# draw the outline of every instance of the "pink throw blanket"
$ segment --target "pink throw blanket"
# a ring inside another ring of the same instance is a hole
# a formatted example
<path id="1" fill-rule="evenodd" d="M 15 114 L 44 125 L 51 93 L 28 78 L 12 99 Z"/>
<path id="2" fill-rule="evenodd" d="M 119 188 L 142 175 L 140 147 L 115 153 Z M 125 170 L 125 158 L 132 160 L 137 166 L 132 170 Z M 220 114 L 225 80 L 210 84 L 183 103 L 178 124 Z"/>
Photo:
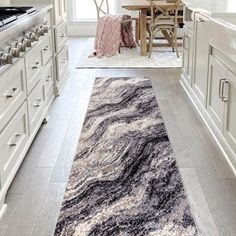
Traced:
<path id="1" fill-rule="evenodd" d="M 124 23 L 126 24 L 121 24 L 122 20 L 125 19 L 125 20 L 130 19 L 130 17 L 126 15 L 122 16 L 123 15 L 105 15 L 107 16 L 101 17 L 98 21 L 96 36 L 94 49 L 95 48 L 96 52 L 93 54 L 100 58 L 104 56 L 108 56 L 108 57 L 116 55 L 120 46 L 128 47 L 133 48 L 131 47 L 136 47 L 136 45 L 134 41 L 133 34 L 132 22 Z"/>

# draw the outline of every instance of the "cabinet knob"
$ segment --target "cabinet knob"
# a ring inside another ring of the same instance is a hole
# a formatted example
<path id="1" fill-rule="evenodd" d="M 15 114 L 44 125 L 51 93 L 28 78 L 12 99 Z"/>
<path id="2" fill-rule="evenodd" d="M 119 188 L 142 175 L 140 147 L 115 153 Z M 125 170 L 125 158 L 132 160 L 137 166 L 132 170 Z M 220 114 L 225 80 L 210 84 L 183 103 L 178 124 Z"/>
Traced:
<path id="1" fill-rule="evenodd" d="M 16 134 L 12 137 L 10 142 L 7 144 L 11 147 L 16 147 L 19 143 L 21 139 L 21 134 L 17 134 L 19 133 Z"/>
<path id="2" fill-rule="evenodd" d="M 37 108 L 41 106 L 42 99 L 40 98 L 36 99 L 38 100 L 33 104 L 33 107 Z"/>
<path id="3" fill-rule="evenodd" d="M 204 19 L 200 18 L 199 18 L 196 20 L 200 23 L 204 23 L 206 21 Z"/>
<path id="4" fill-rule="evenodd" d="M 65 58 L 60 61 L 60 62 L 64 64 L 67 63 L 68 60 Z"/>
<path id="5" fill-rule="evenodd" d="M 8 90 L 4 96 L 8 99 L 13 98 L 17 90 L 17 88 L 13 88 L 9 90 L 9 92 Z"/>

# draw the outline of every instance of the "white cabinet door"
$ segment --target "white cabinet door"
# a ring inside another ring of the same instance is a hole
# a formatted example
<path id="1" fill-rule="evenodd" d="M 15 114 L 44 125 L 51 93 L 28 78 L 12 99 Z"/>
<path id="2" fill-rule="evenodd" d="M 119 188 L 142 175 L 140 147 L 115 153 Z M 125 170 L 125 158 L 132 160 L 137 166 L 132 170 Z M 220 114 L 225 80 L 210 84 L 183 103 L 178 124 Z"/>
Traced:
<path id="1" fill-rule="evenodd" d="M 183 61 L 182 72 L 186 80 L 190 85 L 190 86 L 192 85 L 192 81 L 193 63 L 193 32 L 186 27 L 184 27 L 183 44 Z"/>
<path id="2" fill-rule="evenodd" d="M 227 141 L 234 152 L 235 154 L 236 152 L 236 75 L 229 71 L 228 70 L 227 76 L 228 82 L 225 86 L 224 97 L 226 109 L 225 110 L 225 116 L 224 135 Z"/>
<path id="3" fill-rule="evenodd" d="M 67 17 L 67 4 L 66 6 L 67 2 L 66 0 L 61 0 L 61 4 L 60 2 L 61 6 L 61 12 L 62 20 L 65 20 Z"/>
<path id="4" fill-rule="evenodd" d="M 211 118 L 218 129 L 221 131 L 223 130 L 224 109 L 224 102 L 222 102 L 223 96 L 223 84 L 226 80 L 227 76 L 227 68 L 215 58 L 212 56 L 210 56 L 209 67 L 208 88 L 208 98 L 207 107 L 208 113 Z"/>
<path id="5" fill-rule="evenodd" d="M 208 39 L 209 41 L 209 33 L 210 23 L 209 19 L 204 16 L 200 14 L 196 14 L 195 21 L 195 47 L 194 70 L 193 89 L 200 101 L 204 106 L 206 106 L 207 98 L 207 82 L 208 68 L 209 46 Z"/>
<path id="6" fill-rule="evenodd" d="M 61 0 L 54 0 L 54 10 L 55 24 L 57 25 L 61 23 L 62 22 L 61 7 Z"/>

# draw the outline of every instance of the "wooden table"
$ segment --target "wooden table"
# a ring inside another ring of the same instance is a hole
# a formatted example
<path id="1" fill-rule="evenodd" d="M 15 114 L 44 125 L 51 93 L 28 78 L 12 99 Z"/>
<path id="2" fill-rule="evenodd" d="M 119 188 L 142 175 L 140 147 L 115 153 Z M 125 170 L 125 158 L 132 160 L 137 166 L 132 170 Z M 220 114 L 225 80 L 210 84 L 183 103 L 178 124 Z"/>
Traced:
<path id="1" fill-rule="evenodd" d="M 150 4 L 151 3 L 147 0 L 122 0 L 121 3 L 122 8 L 126 9 L 130 11 L 139 11 L 140 13 L 140 49 L 141 55 L 146 55 L 147 53 L 147 11 L 151 9 Z M 164 0 L 165 1 L 156 1 L 156 4 L 160 5 L 161 8 L 168 8 L 175 3 L 168 3 Z M 162 32 L 170 44 L 172 40 L 167 32 Z M 184 5 L 183 3 L 180 4 L 180 9 L 178 10 L 182 10 Z"/>

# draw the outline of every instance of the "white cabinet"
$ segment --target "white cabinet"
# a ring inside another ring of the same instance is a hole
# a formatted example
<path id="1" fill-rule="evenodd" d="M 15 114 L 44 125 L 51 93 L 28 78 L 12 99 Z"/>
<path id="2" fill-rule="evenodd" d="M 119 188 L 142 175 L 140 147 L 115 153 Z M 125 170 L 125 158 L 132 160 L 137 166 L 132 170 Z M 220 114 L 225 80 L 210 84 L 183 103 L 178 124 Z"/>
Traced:
<path id="1" fill-rule="evenodd" d="M 55 39 L 56 47 L 56 51 L 59 52 L 64 48 L 67 42 L 67 23 L 65 20 L 64 22 L 60 24 L 60 25 L 55 28 Z"/>
<path id="2" fill-rule="evenodd" d="M 184 28 L 183 41 L 183 59 L 182 72 L 184 76 L 184 77 L 191 87 L 192 81 L 193 63 L 193 32 L 185 26 Z"/>
<path id="3" fill-rule="evenodd" d="M 26 71 L 27 85 L 28 93 L 30 93 L 39 81 L 41 78 L 41 74 L 43 66 L 41 51 L 42 51 L 42 42 L 40 41 L 30 52 L 26 54 L 25 59 Z"/>
<path id="4" fill-rule="evenodd" d="M 232 150 L 236 153 L 236 124 L 235 120 L 236 114 L 236 75 L 218 59 L 211 55 L 210 59 L 210 63 L 209 68 L 210 68 L 209 77 L 209 83 L 208 104 L 207 109 L 210 116 L 213 122 L 221 133 L 222 133 L 226 140 Z"/>
<path id="5" fill-rule="evenodd" d="M 53 63 L 54 48 L 52 45 L 52 26 L 50 26 L 49 32 L 41 35 L 38 41 L 33 42 L 33 47 L 28 48 L 27 52 L 21 54 L 21 58 L 15 59 L 11 65 L 2 70 L 0 77 L 0 212 L 1 212 L 8 189 L 15 175 L 43 121 L 48 115 L 48 109 L 55 96 L 54 93 L 54 87 L 55 83 L 53 67 L 56 63 Z M 44 10 L 40 19 L 40 24 L 42 24 L 44 16 L 49 20 L 51 10 Z M 65 56 L 62 52 L 62 60 Z"/>
<path id="6" fill-rule="evenodd" d="M 60 24 L 62 21 L 61 6 L 61 0 L 54 0 L 54 20 L 56 25 Z"/>
<path id="7" fill-rule="evenodd" d="M 21 59 L 19 61 L 3 74 L 0 77 L 0 132 L 14 114 L 17 109 L 22 105 L 26 97 L 26 82 L 24 66 L 24 61 L 25 60 Z"/>
<path id="8" fill-rule="evenodd" d="M 34 133 L 35 129 L 39 129 L 38 128 L 41 124 L 44 117 L 43 118 L 44 112 L 44 102 L 45 100 L 43 86 L 43 81 L 40 81 L 32 92 L 28 98 L 28 104 L 29 120 L 30 134 Z"/>
<path id="9" fill-rule="evenodd" d="M 204 107 L 205 105 L 206 107 L 207 97 L 207 81 L 208 67 L 209 45 L 209 34 L 210 22 L 209 18 L 206 17 L 200 14 L 196 14 L 195 19 L 195 45 L 194 66 L 193 88 L 193 89 L 196 95 Z"/>
<path id="10" fill-rule="evenodd" d="M 46 65 L 48 61 L 52 58 L 52 42 L 51 38 L 52 38 L 51 30 L 48 31 L 50 32 L 46 34 L 43 40 L 42 45 L 42 55 L 43 65 Z"/>
<path id="11" fill-rule="evenodd" d="M 28 121 L 27 106 L 25 102 L 14 117 L 6 127 L 0 134 L 0 161 L 1 187 L 8 183 L 8 179 L 13 177 L 22 159 L 22 151 L 27 143 L 29 139 L 29 132 Z"/>
<path id="12" fill-rule="evenodd" d="M 55 24 L 57 25 L 59 24 L 66 19 L 67 15 L 67 11 L 66 0 L 54 0 L 54 12 Z"/>
<path id="13" fill-rule="evenodd" d="M 54 98 L 54 90 L 53 69 L 53 65 L 52 61 L 50 61 L 45 68 L 43 76 L 43 82 L 44 86 L 43 87 L 44 91 L 45 103 L 46 108 L 50 106 L 51 103 Z"/>
<path id="14" fill-rule="evenodd" d="M 209 75 L 208 79 L 209 83 L 208 91 L 208 95 L 207 110 L 216 127 L 221 131 L 223 130 L 224 108 L 224 103 L 222 102 L 224 90 L 223 86 L 227 77 L 227 68 L 218 60 L 214 57 L 210 55 L 209 66 Z"/>
<path id="15" fill-rule="evenodd" d="M 225 83 L 225 87 L 223 93 L 223 99 L 225 103 L 225 113 L 224 117 L 225 119 L 224 126 L 224 130 L 223 132 L 226 139 L 228 143 L 234 152 L 235 154 L 236 152 L 236 103 L 236 74 L 235 74 L 228 70 L 226 79 Z"/>
<path id="16" fill-rule="evenodd" d="M 63 22 L 65 19 L 66 21 L 67 15 L 67 4 L 66 0 L 61 0 L 61 4 L 60 2 L 61 8 L 61 14 Z"/>
<path id="17" fill-rule="evenodd" d="M 236 53 L 234 39 L 236 35 L 236 31 L 223 24 L 210 16 L 206 16 L 204 13 L 194 12 L 185 9 L 185 13 L 184 20 L 186 24 L 184 28 L 183 49 L 183 61 L 182 68 L 181 83 L 191 100 L 210 130 L 223 152 L 227 160 L 236 171 L 236 123 L 235 121 L 236 115 Z M 191 23 L 194 18 L 194 25 Z"/>

